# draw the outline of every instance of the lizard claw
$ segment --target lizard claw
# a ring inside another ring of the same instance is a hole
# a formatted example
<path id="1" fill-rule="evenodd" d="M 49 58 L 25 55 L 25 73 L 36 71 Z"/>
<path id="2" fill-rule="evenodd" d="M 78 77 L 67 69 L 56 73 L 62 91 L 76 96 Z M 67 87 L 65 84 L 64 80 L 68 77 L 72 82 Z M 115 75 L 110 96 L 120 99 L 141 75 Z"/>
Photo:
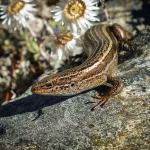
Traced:
<path id="1" fill-rule="evenodd" d="M 108 101 L 109 97 L 107 96 L 91 96 L 95 99 L 98 99 L 100 101 L 96 102 L 95 101 L 96 105 L 94 105 L 91 109 L 92 112 L 97 106 L 103 107 L 104 104 Z"/>

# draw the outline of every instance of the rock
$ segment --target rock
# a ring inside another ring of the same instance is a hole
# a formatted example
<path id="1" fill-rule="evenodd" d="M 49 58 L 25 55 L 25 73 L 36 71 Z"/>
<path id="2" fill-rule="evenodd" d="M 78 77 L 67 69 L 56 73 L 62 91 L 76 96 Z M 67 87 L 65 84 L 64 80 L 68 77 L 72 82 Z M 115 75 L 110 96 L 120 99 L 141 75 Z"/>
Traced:
<path id="1" fill-rule="evenodd" d="M 133 54 L 139 54 L 122 63 L 119 67 L 118 76 L 125 82 L 125 86 L 121 93 L 106 103 L 103 108 L 98 108 L 94 111 L 90 110 L 93 104 L 89 105 L 84 104 L 92 99 L 91 95 L 95 94 L 94 90 L 89 92 L 72 97 L 56 97 L 33 95 L 31 94 L 30 89 L 23 95 L 12 102 L 2 106 L 0 109 L 0 149 L 6 150 L 23 149 L 32 149 L 36 150 L 40 149 L 44 150 L 51 149 L 92 149 L 128 149 L 149 150 L 149 136 L 150 134 L 148 116 L 150 97 L 150 42 L 149 44 L 150 36 L 150 28 L 148 28 L 140 34 L 134 39 L 133 44 L 136 48 Z"/>
<path id="2" fill-rule="evenodd" d="M 136 36 L 132 42 L 133 50 L 129 51 L 124 51 L 125 56 L 120 53 L 121 62 L 117 74 L 124 82 L 125 86 L 121 93 L 109 100 L 103 107 L 99 107 L 93 111 L 90 110 L 93 104 L 85 104 L 89 101 L 92 101 L 91 95 L 97 94 L 94 90 L 71 97 L 58 97 L 34 95 L 30 92 L 30 87 L 23 95 L 11 102 L 0 107 L 0 150 L 72 150 L 70 149 L 77 150 L 81 149 L 86 150 L 107 150 L 105 149 L 114 150 L 146 150 L 150 149 L 149 140 L 150 138 L 149 119 L 150 87 L 150 33 L 150 25 L 147 28 Z"/>

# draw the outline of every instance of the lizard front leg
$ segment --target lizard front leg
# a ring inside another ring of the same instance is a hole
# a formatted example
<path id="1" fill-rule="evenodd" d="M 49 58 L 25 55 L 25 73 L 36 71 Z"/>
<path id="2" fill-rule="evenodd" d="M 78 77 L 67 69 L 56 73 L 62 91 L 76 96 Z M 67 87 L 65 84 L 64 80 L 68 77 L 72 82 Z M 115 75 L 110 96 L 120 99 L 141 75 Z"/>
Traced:
<path id="1" fill-rule="evenodd" d="M 112 97 L 116 95 L 121 91 L 123 87 L 123 83 L 118 78 L 112 77 L 108 77 L 108 78 L 107 82 L 103 85 L 97 88 L 96 90 L 98 93 L 98 95 L 96 96 L 91 96 L 94 98 L 98 100 L 95 105 L 91 108 L 92 111 L 98 106 L 100 105 L 101 107 Z"/>

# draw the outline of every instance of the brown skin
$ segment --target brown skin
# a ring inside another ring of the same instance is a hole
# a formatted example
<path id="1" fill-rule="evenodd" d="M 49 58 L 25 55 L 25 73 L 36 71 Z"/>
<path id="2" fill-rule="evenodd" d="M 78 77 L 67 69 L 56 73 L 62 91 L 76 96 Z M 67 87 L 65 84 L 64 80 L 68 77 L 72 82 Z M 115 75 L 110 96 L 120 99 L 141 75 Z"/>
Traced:
<path id="1" fill-rule="evenodd" d="M 86 61 L 82 64 L 72 69 L 65 70 L 64 72 L 56 73 L 58 74 L 51 75 L 34 84 L 31 89 L 33 93 L 42 95 L 65 96 L 74 95 L 105 84 L 109 81 L 113 88 L 109 90 L 108 94 L 109 96 L 102 97 L 98 97 L 102 100 L 95 105 L 95 106 L 99 105 L 103 105 L 109 98 L 117 93 L 121 90 L 122 84 L 117 79 L 113 78 L 113 73 L 114 73 L 116 68 L 117 68 L 118 59 L 117 50 L 120 46 L 121 44 L 120 43 L 129 41 L 132 37 L 132 34 L 126 30 L 121 26 L 117 24 L 114 24 L 111 26 L 105 24 L 103 25 L 97 25 L 87 30 L 83 37 L 82 37 L 84 49 L 89 56 Z M 95 108 L 94 106 L 93 109 Z"/>

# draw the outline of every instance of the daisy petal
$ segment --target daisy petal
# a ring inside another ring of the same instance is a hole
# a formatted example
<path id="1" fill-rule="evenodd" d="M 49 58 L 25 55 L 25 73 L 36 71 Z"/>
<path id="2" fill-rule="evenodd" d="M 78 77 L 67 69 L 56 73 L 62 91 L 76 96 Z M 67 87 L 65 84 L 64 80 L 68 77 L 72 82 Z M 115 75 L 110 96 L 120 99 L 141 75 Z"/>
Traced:
<path id="1" fill-rule="evenodd" d="M 100 20 L 99 17 L 99 13 L 100 8 L 96 5 L 99 3 L 99 0 L 64 0 L 60 0 L 57 4 L 53 9 L 51 12 L 54 13 L 53 18 L 56 22 L 60 22 L 64 24 L 66 28 L 71 30 L 74 33 L 82 33 L 94 24 L 95 22 Z"/>

